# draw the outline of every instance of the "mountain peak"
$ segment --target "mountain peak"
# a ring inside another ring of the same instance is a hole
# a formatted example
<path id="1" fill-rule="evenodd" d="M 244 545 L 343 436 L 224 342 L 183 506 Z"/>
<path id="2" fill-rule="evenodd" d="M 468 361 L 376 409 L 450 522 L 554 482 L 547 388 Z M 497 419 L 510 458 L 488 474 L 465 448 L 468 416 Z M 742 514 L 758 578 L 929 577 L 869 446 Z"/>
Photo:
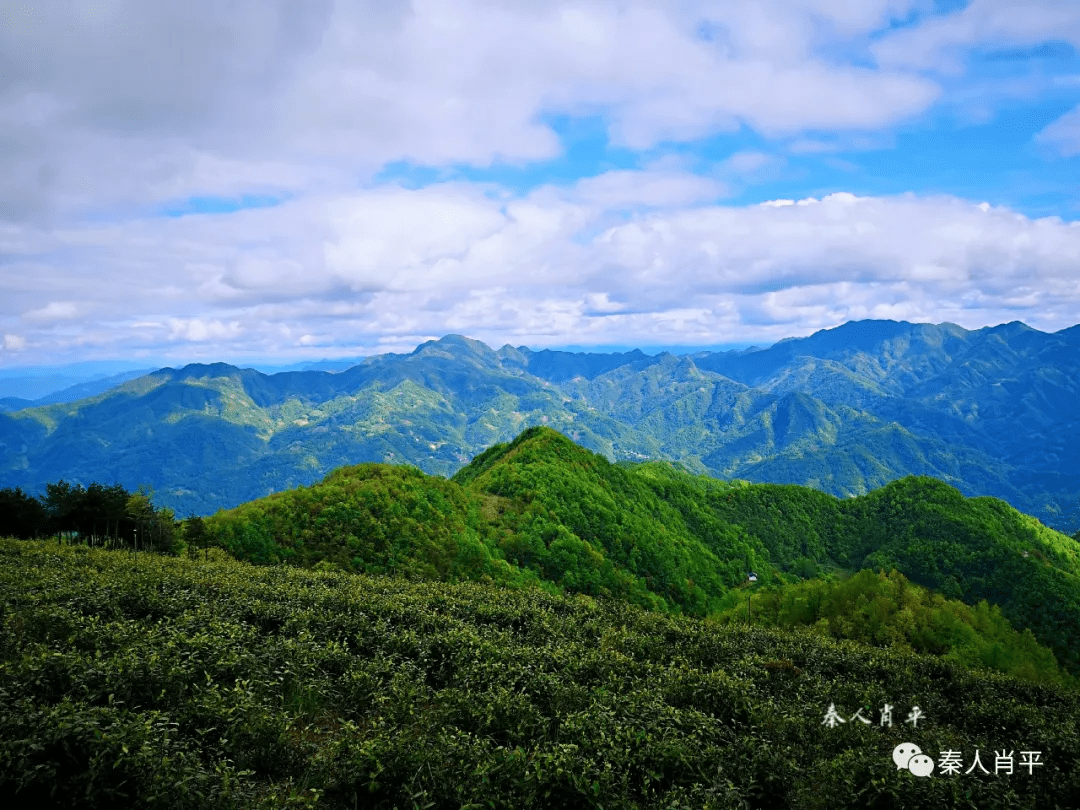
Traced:
<path id="1" fill-rule="evenodd" d="M 252 373 L 259 373 L 249 369 L 241 369 L 236 366 L 221 362 L 217 362 L 209 364 L 195 363 L 188 364 L 178 369 L 164 368 L 161 372 L 172 372 L 173 379 L 193 379 L 227 377 L 235 376 L 245 371 Z"/>
<path id="2" fill-rule="evenodd" d="M 1080 323 L 1071 327 L 1065 328 L 1060 330 L 1054 334 L 1070 342 L 1080 343 Z"/>
<path id="3" fill-rule="evenodd" d="M 508 465 L 517 466 L 524 464 L 574 462 L 583 467 L 594 466 L 601 457 L 576 443 L 559 431 L 543 425 L 533 425 L 520 432 L 511 442 L 492 445 L 452 476 L 451 480 L 463 485 L 490 478 L 490 470 Z"/>
<path id="4" fill-rule="evenodd" d="M 991 327 L 984 327 L 983 331 L 990 333 L 995 333 L 1016 334 L 1028 332 L 1034 332 L 1038 331 L 1020 321 L 1017 320 Z"/>
<path id="5" fill-rule="evenodd" d="M 495 357 L 495 352 L 483 342 L 456 334 L 448 334 L 436 340 L 431 340 L 419 345 L 410 355 L 414 356 L 431 353 L 448 353 L 458 356 L 465 354 L 481 355 L 485 357 Z"/>

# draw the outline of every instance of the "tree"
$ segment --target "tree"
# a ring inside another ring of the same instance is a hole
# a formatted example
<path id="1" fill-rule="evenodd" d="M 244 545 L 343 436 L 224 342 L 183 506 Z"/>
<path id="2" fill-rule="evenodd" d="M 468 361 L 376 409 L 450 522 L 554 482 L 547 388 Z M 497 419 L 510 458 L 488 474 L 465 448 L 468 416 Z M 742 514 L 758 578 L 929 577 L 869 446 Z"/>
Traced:
<path id="1" fill-rule="evenodd" d="M 205 522 L 202 518 L 192 513 L 181 523 L 181 535 L 183 539 L 187 544 L 189 548 L 196 550 L 203 549 L 204 553 L 209 544 L 210 536 L 207 530 Z"/>
<path id="2" fill-rule="evenodd" d="M 91 543 L 97 542 L 99 531 L 106 532 L 108 521 L 108 504 L 109 496 L 108 491 L 102 484 L 92 483 L 85 490 L 79 489 L 75 494 L 72 513 L 73 524 L 81 537 L 89 539 Z"/>
<path id="3" fill-rule="evenodd" d="M 0 536 L 9 536 L 26 539 L 40 536 L 47 531 L 47 513 L 40 500 L 23 492 L 21 488 L 0 489 Z"/>
<path id="4" fill-rule="evenodd" d="M 152 511 L 151 521 L 152 547 L 159 552 L 175 552 L 174 545 L 177 539 L 177 524 L 174 511 L 166 506 Z"/>
<path id="5" fill-rule="evenodd" d="M 121 484 L 114 484 L 104 489 L 104 512 L 103 517 L 106 523 L 106 534 L 110 533 L 108 527 L 112 526 L 112 535 L 113 541 L 118 543 L 131 536 L 131 532 L 134 527 L 127 515 L 127 504 L 130 494 Z"/>
<path id="6" fill-rule="evenodd" d="M 81 485 L 73 486 L 62 479 L 54 484 L 47 484 L 44 504 L 48 519 L 48 530 L 53 533 L 74 532 L 78 530 L 76 522 L 78 507 L 84 491 Z"/>

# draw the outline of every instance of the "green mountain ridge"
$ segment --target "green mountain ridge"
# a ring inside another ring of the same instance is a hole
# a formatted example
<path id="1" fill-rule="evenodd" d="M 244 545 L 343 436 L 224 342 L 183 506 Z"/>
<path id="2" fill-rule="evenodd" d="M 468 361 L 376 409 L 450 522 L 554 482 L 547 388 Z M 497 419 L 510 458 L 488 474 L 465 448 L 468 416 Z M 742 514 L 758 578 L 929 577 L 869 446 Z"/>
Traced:
<path id="1" fill-rule="evenodd" d="M 973 606 L 983 601 L 996 605 L 1016 630 L 1028 629 L 1071 672 L 1080 672 L 1080 544 L 994 498 L 967 498 L 945 483 L 924 476 L 900 479 L 860 497 L 840 499 L 808 487 L 716 480 L 657 462 L 613 464 L 550 428 L 529 428 L 509 443 L 492 445 L 447 481 L 408 466 L 367 464 L 335 470 L 319 484 L 283 492 L 217 514 L 205 521 L 207 537 L 239 558 L 265 564 L 284 562 L 364 573 L 450 581 L 469 580 L 618 599 L 649 609 L 703 616 L 721 611 L 729 594 L 756 570 L 763 584 L 793 582 L 810 570 L 896 570 L 912 582 Z"/>
<path id="2" fill-rule="evenodd" d="M 1080 460 L 1070 448 L 1080 445 L 1080 332 L 1075 328 L 1048 335 L 1017 323 L 971 331 L 952 325 L 862 320 L 758 350 L 671 355 L 573 353 L 505 346 L 496 351 L 475 340 L 453 335 L 423 344 L 410 354 L 377 355 L 341 372 L 294 371 L 268 375 L 219 363 L 160 370 L 89 399 L 0 413 L 0 485 L 35 491 L 60 478 L 85 484 L 107 475 L 128 487 L 150 484 L 161 502 L 182 513 L 206 514 L 287 488 L 315 482 L 336 467 L 363 462 L 409 463 L 431 474 L 449 476 L 490 444 L 508 441 L 529 425 L 547 424 L 611 460 L 668 459 L 696 472 L 766 482 L 811 485 L 838 496 L 861 495 L 910 473 L 941 478 L 970 496 L 994 496 L 1070 534 L 1080 527 Z"/>

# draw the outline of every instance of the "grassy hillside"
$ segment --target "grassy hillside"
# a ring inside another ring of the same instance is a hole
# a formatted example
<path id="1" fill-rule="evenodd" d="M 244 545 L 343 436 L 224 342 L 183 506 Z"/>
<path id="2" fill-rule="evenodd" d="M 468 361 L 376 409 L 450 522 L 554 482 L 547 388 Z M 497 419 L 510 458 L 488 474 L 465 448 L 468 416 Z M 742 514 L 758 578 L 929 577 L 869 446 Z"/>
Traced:
<path id="1" fill-rule="evenodd" d="M 804 487 L 725 482 L 681 471 L 665 463 L 612 464 L 549 428 L 534 428 L 479 455 L 449 481 L 410 468 L 368 464 L 336 471 L 321 484 L 274 495 L 207 519 L 208 533 L 238 558 L 264 563 L 288 560 L 301 564 L 441 580 L 472 580 L 623 599 L 641 607 L 704 616 L 722 609 L 724 597 L 753 570 L 760 576 L 759 587 L 816 575 L 823 570 L 895 569 L 916 583 L 973 606 L 984 600 L 997 606 L 1016 630 L 1028 628 L 1073 674 L 1080 671 L 1080 545 L 993 499 L 967 499 L 946 484 L 923 478 L 906 478 L 860 498 L 841 499 Z"/>
<path id="2" fill-rule="evenodd" d="M 739 808 L 1068 808 L 1080 797 L 1080 698 L 1073 692 L 998 676 L 972 674 L 940 659 L 758 628 L 720 627 L 696 619 L 642 611 L 625 603 L 466 583 L 448 584 L 244 564 L 219 557 L 209 562 L 0 539 L 0 801 L 5 807 L 296 808 Z M 914 743 L 938 763 L 954 751 L 962 764 L 959 774 L 920 778 L 895 766 L 891 754 L 899 743 Z M 995 751 L 1015 751 L 1015 770 L 994 775 Z M 830 705 L 848 719 L 834 728 L 822 722 Z M 1039 766 L 1021 767 L 1021 751 L 1038 751 Z M 991 775 L 969 773 L 977 750 Z M 878 719 L 885 703 L 894 707 L 891 727 Z M 916 727 L 904 721 L 917 705 L 923 715 Z"/>

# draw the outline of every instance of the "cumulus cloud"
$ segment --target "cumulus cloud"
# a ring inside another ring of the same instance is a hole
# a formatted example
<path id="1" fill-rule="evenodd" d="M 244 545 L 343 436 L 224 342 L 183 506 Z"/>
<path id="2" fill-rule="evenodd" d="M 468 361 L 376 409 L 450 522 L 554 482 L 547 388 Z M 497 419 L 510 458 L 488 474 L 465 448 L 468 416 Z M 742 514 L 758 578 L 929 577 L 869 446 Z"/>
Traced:
<path id="1" fill-rule="evenodd" d="M 776 163 L 778 158 L 758 151 L 751 151 L 738 152 L 724 161 L 722 165 L 726 169 L 738 174 L 751 174 Z"/>
<path id="2" fill-rule="evenodd" d="M 6 351 L 17 352 L 25 348 L 26 343 L 25 339 L 21 336 L 13 334 L 4 334 L 0 342 L 0 346 Z"/>
<path id="3" fill-rule="evenodd" d="M 611 208 L 630 206 L 647 206 L 668 207 L 715 200 L 726 193 L 726 187 L 717 180 L 700 176 L 687 172 L 678 172 L 614 170 L 579 181 L 575 184 L 572 196 L 590 205 Z"/>
<path id="4" fill-rule="evenodd" d="M 620 3 L 508 3 L 462 0 L 339 3 L 250 0 L 226 4 L 203 0 L 167 5 L 118 0 L 108 4 L 44 0 L 20 26 L 0 26 L 0 54 L 6 69 L 0 85 L 0 126 L 6 134 L 0 156 L 0 218 L 45 223 L 97 208 L 132 211 L 192 195 L 276 194 L 348 187 L 348 178 L 368 176 L 393 159 L 429 165 L 537 160 L 558 156 L 563 146 L 542 115 L 604 113 L 614 142 L 637 148 L 751 126 L 767 132 L 884 127 L 927 109 L 939 93 L 932 81 L 903 71 L 875 71 L 818 57 L 814 52 L 823 25 L 836 36 L 862 35 L 905 9 L 905 3 L 871 2 L 855 11 L 830 2 Z M 706 23 L 715 35 L 700 36 Z"/>
<path id="5" fill-rule="evenodd" d="M 743 206 L 693 203 L 632 212 L 623 222 L 609 223 L 610 199 L 585 182 L 573 188 L 546 186 L 509 202 L 462 183 L 445 183 L 412 190 L 394 186 L 217 217 L 143 221 L 135 228 L 68 233 L 98 270 L 92 287 L 79 287 L 89 316 L 80 339 L 169 351 L 178 344 L 221 353 L 362 353 L 398 336 L 465 333 L 498 345 L 717 343 L 773 340 L 859 318 L 899 318 L 977 326 L 1017 319 L 1052 331 L 1071 325 L 1080 306 L 1080 225 L 1055 218 L 1032 219 L 1003 208 L 942 196 L 863 197 L 845 193 Z M 41 312 L 60 316 L 72 312 L 50 298 L 25 312 L 26 335 L 55 347 L 74 346 L 75 337 L 54 331 Z M 55 297 L 63 272 L 46 269 L 38 295 Z M 232 296 L 214 293 L 207 284 L 234 284 Z M 253 245 L 238 248 L 236 234 L 251 236 Z M 128 268 L 141 268 L 136 285 Z"/>
<path id="6" fill-rule="evenodd" d="M 880 64 L 892 68 L 926 68 L 948 73 L 961 72 L 968 47 L 979 46 L 990 51 L 994 48 L 1032 46 L 1048 41 L 1064 41 L 1080 49 L 1080 5 L 1052 0 L 971 0 L 961 11 L 928 19 L 918 26 L 905 29 L 874 44 L 872 50 Z"/>
<path id="7" fill-rule="evenodd" d="M 24 319 L 31 322 L 48 323 L 73 319 L 79 316 L 79 308 L 74 302 L 66 301 L 58 302 L 54 301 L 49 303 L 44 307 L 27 312 L 22 315 Z"/>
<path id="8" fill-rule="evenodd" d="M 200 342 L 215 339 L 219 340 L 235 337 L 243 331 L 239 322 L 235 321 L 226 324 L 220 320 L 203 319 L 199 318 L 186 319 L 170 318 L 168 322 L 169 332 L 169 339 Z"/>
<path id="9" fill-rule="evenodd" d="M 1078 309 L 1078 226 L 940 195 L 864 196 L 783 191 L 761 205 L 730 205 L 753 182 L 773 181 L 804 156 L 888 146 L 894 127 L 924 114 L 956 88 L 941 78 L 975 48 L 1078 39 L 1076 5 L 1045 0 L 970 3 L 958 13 L 931 15 L 926 0 L 598 0 L 588 3 L 529 0 L 193 1 L 177 4 L 41 0 L 15 24 L 0 26 L 0 323 L 6 351 L 40 352 L 40 359 L 75 353 L 364 353 L 458 330 L 497 343 L 708 343 L 778 338 L 856 317 L 905 317 L 977 325 L 1022 317 L 1034 325 L 1060 329 Z M 419 188 L 375 179 L 394 162 L 460 177 L 459 168 L 508 167 L 523 174 L 567 150 L 552 122 L 559 118 L 599 120 L 612 150 L 637 151 L 641 168 L 607 164 L 555 184 L 534 179 L 519 193 L 489 181 L 434 182 Z M 703 167 L 677 153 L 681 142 L 738 134 L 748 139 Z M 1038 138 L 1065 156 L 1080 152 L 1076 110 L 1048 126 Z M 240 199 L 270 197 L 275 205 L 223 214 L 200 213 L 199 198 Z"/>

